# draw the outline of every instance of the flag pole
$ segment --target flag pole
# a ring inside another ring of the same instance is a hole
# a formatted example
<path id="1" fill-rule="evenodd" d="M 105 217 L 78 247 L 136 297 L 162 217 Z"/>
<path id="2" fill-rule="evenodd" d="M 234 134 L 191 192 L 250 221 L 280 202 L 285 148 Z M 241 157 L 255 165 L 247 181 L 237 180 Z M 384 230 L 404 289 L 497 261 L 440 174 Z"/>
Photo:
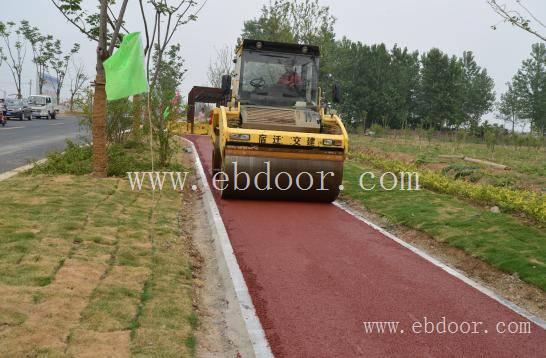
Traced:
<path id="1" fill-rule="evenodd" d="M 150 152 L 151 160 L 152 172 L 154 171 L 154 167 L 153 148 L 153 140 L 152 129 L 151 113 L 150 104 L 150 93 L 148 90 L 147 97 L 147 110 L 148 116 L 147 114 L 149 125 L 149 134 Z"/>

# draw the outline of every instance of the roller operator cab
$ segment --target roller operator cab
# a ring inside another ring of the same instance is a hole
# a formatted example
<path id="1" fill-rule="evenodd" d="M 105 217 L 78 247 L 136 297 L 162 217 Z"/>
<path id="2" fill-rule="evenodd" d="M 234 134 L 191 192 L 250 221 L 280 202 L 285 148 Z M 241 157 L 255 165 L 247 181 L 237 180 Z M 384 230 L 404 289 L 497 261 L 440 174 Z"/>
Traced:
<path id="1" fill-rule="evenodd" d="M 222 87 L 228 97 L 228 104 L 215 109 L 213 113 L 211 135 L 214 146 L 212 157 L 215 186 L 222 190 L 222 198 L 294 200 L 331 202 L 337 198 L 342 182 L 343 164 L 348 148 L 348 135 L 340 119 L 335 113 L 326 113 L 320 104 L 319 73 L 319 48 L 315 46 L 269 42 L 256 40 L 244 40 L 237 50 L 235 74 L 223 78 Z M 339 100 L 339 88 L 334 86 L 333 100 Z"/>

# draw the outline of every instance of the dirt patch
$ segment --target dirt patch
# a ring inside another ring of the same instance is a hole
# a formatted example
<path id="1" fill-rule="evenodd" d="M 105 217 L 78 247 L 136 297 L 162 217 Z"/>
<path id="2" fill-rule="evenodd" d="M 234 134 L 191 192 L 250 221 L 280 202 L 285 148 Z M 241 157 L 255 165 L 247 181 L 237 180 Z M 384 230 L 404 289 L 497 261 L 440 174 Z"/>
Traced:
<path id="1" fill-rule="evenodd" d="M 421 169 L 427 169 L 432 171 L 436 171 L 438 172 L 445 168 L 448 165 L 445 163 L 425 163 L 420 166 Z"/>
<path id="2" fill-rule="evenodd" d="M 0 341 L 2 341 L 2 332 L 8 329 L 12 326 L 16 326 L 21 324 L 28 319 L 27 313 L 32 309 L 32 301 L 31 297 L 34 290 L 30 288 L 23 291 L 19 287 L 15 287 L 6 285 L 0 285 L 1 298 L 0 299 Z M 0 347 L 0 352 L 2 351 Z"/>
<path id="3" fill-rule="evenodd" d="M 109 273 L 107 277 L 103 280 L 102 284 L 107 285 L 119 285 L 121 284 L 125 287 L 129 289 L 140 290 L 145 280 L 149 276 L 150 272 L 149 268 L 123 266 L 115 265 Z"/>
<path id="4" fill-rule="evenodd" d="M 59 184 L 67 183 L 71 183 L 74 181 L 74 177 L 69 175 L 58 175 L 49 180 Z"/>
<path id="5" fill-rule="evenodd" d="M 190 171 L 194 171 L 195 167 L 194 166 L 193 154 L 192 153 L 193 147 L 187 142 L 183 140 L 179 140 L 183 155 L 179 156 L 181 157 L 181 163 L 186 170 Z"/>
<path id="6" fill-rule="evenodd" d="M 415 161 L 415 156 L 407 153 L 397 152 L 392 152 L 390 153 L 383 153 L 383 154 L 391 159 L 402 161 L 406 163 L 411 163 Z"/>
<path id="7" fill-rule="evenodd" d="M 191 234 L 194 247 L 198 250 L 199 255 L 192 255 L 194 261 L 199 265 L 198 270 L 194 269 L 196 290 L 195 303 L 199 318 L 199 326 L 196 333 L 197 343 L 196 356 L 201 357 L 253 357 L 254 355 L 250 340 L 243 338 L 247 336 L 246 329 L 238 308 L 238 303 L 231 287 L 227 287 L 223 278 L 226 273 L 226 269 L 218 259 L 221 254 L 217 249 L 206 211 L 201 192 L 192 192 L 190 199 L 185 205 L 189 205 L 191 209 L 193 222 L 191 227 L 187 229 Z M 186 168 L 194 168 L 193 155 L 189 149 L 183 156 L 183 162 Z M 198 181 L 194 174 L 187 178 L 190 186 Z M 190 147 L 182 140 L 182 146 Z"/>
<path id="8" fill-rule="evenodd" d="M 519 279 L 516 275 L 511 275 L 497 269 L 459 249 L 450 246 L 446 243 L 440 242 L 423 232 L 400 225 L 392 224 L 386 219 L 365 209 L 357 202 L 344 198 L 344 202 L 353 210 L 406 242 L 418 248 L 447 265 L 461 272 L 466 276 L 488 288 L 500 296 L 516 304 L 522 308 L 546 321 L 546 293 L 540 289 Z"/>
<path id="9" fill-rule="evenodd" d="M 82 358 L 107 357 L 113 358 L 130 356 L 130 331 L 100 332 L 85 330 L 78 330 L 73 333 L 70 342 L 70 347 L 66 353 L 70 356 L 74 356 Z M 88 348 L 92 346 L 92 350 Z"/>

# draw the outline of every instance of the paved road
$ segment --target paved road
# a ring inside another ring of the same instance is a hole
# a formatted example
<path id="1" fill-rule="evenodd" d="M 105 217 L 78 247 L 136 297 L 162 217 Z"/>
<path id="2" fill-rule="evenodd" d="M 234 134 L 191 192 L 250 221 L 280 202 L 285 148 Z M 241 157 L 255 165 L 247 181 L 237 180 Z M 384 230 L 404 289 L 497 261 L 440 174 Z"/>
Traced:
<path id="1" fill-rule="evenodd" d="M 276 357 L 542 357 L 546 357 L 546 331 L 508 308 L 394 241 L 332 204 L 221 200 L 216 193 L 216 199 L 237 259 L 268 340 Z M 441 322 L 443 317 L 467 331 L 466 321 L 478 333 L 424 334 L 425 316 L 428 322 Z M 398 334 L 365 334 L 363 321 L 400 321 Z M 195 143 L 206 172 L 210 173 L 211 144 L 209 137 L 189 137 Z M 498 322 L 522 322 L 531 326 L 531 334 L 497 334 Z M 410 331 L 417 321 L 423 325 L 420 334 Z"/>
<path id="2" fill-rule="evenodd" d="M 44 158 L 48 152 L 55 150 L 61 150 L 65 147 L 66 139 L 77 140 L 86 133 L 79 129 L 79 119 L 75 117 L 62 117 L 55 120 L 42 120 L 36 119 L 29 121 L 8 120 L 6 127 L 0 127 L 0 173 L 5 172 L 26 164 L 30 161 Z"/>

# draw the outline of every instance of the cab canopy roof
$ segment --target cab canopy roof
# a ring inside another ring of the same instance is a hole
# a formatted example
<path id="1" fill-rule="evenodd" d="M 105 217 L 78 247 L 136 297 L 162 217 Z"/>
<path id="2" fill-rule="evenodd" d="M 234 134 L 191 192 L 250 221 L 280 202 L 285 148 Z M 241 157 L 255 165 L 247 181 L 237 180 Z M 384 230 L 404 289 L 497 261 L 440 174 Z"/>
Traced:
<path id="1" fill-rule="evenodd" d="M 244 39 L 240 47 L 245 50 L 249 49 L 254 50 L 277 52 L 300 54 L 306 54 L 314 56 L 320 56 L 320 50 L 318 46 L 312 45 L 290 43 L 286 43 L 266 41 L 249 39 Z"/>

